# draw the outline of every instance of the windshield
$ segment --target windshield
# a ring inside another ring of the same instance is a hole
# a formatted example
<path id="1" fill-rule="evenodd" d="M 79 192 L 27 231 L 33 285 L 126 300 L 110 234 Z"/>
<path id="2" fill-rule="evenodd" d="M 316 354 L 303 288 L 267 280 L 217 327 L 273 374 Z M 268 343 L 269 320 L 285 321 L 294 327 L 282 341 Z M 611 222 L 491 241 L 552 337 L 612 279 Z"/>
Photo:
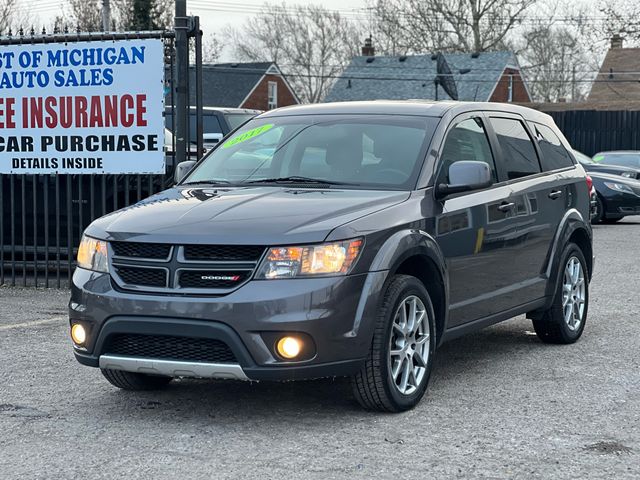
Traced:
<path id="1" fill-rule="evenodd" d="M 439 118 L 389 115 L 365 116 L 323 115 L 319 116 L 301 116 L 275 117 L 250 121 L 206 157 L 186 179 L 184 183 L 212 182 L 239 184 L 263 181 L 276 183 L 278 179 L 295 183 L 312 180 L 329 184 L 348 184 L 354 187 L 392 189 L 410 189 L 414 187 L 429 142 Z"/>
<path id="2" fill-rule="evenodd" d="M 241 125 L 255 116 L 256 114 L 248 113 L 246 114 L 225 114 L 225 117 L 228 123 L 231 131 L 235 129 Z"/>
<path id="3" fill-rule="evenodd" d="M 578 160 L 579 163 L 584 164 L 586 165 L 595 163 L 591 158 L 584 154 L 578 151 L 574 150 L 573 153 L 574 153 L 574 157 Z"/>
<path id="4" fill-rule="evenodd" d="M 620 166 L 640 168 L 640 152 L 605 152 L 596 154 L 593 158 L 594 161 L 600 163 Z"/>

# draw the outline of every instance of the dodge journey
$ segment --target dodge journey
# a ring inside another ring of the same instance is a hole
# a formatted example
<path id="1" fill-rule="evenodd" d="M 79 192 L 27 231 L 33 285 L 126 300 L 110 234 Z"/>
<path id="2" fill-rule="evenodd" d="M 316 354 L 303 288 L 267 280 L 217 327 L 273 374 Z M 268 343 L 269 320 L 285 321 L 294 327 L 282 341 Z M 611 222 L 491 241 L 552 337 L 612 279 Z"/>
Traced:
<path id="1" fill-rule="evenodd" d="M 589 207 L 590 180 L 572 155 L 572 149 L 548 115 L 522 107 L 495 103 L 377 101 L 297 106 L 273 110 L 257 116 L 227 136 L 199 162 L 183 162 L 176 170 L 176 186 L 95 221 L 85 231 L 79 249 L 70 302 L 70 331 L 77 361 L 100 369 L 109 382 L 125 390 L 159 389 L 177 377 L 280 381 L 340 376 L 350 377 L 356 400 L 370 410 L 397 412 L 416 406 L 426 390 L 437 349 L 444 341 L 525 313 L 542 343 L 570 344 L 579 339 L 586 325 L 593 260 Z"/>

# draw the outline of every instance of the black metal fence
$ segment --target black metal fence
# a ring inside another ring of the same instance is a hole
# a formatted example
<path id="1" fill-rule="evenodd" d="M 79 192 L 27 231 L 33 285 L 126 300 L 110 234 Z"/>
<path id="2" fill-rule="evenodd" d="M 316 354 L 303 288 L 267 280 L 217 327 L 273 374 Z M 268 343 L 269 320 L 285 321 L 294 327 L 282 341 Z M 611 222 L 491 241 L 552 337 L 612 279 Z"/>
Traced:
<path id="1" fill-rule="evenodd" d="M 52 287 L 64 287 L 69 285 L 75 264 L 77 248 L 83 231 L 94 219 L 134 203 L 172 185 L 176 154 L 175 135 L 170 135 L 171 143 L 165 145 L 166 170 L 164 175 L 100 175 L 46 174 L 22 175 L 0 174 L 0 284 Z M 165 45 L 166 86 L 165 113 L 171 113 L 172 124 L 165 127 L 175 133 L 175 51 L 173 31 L 92 34 L 70 33 L 60 33 L 35 35 L 33 29 L 29 34 L 20 30 L 19 35 L 0 37 L 0 45 L 64 42 L 68 43 L 86 40 L 104 40 L 134 38 L 162 38 Z M 188 143 L 186 157 L 191 154 Z"/>
<path id="2" fill-rule="evenodd" d="M 609 111 L 587 110 L 570 110 L 568 111 L 551 111 L 547 113 L 553 117 L 557 125 L 574 148 L 590 156 L 602 151 L 613 150 L 640 150 L 640 111 Z"/>

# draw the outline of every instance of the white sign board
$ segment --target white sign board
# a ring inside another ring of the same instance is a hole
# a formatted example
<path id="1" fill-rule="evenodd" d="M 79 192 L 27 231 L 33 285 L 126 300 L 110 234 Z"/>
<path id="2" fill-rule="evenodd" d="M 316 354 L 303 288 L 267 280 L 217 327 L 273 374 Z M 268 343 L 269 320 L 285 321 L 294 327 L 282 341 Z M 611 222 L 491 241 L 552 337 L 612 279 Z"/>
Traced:
<path id="1" fill-rule="evenodd" d="M 117 173 L 164 173 L 164 47 L 161 39 L 128 40 L 0 46 L 0 173 L 27 174 L 58 173 L 108 174 Z"/>

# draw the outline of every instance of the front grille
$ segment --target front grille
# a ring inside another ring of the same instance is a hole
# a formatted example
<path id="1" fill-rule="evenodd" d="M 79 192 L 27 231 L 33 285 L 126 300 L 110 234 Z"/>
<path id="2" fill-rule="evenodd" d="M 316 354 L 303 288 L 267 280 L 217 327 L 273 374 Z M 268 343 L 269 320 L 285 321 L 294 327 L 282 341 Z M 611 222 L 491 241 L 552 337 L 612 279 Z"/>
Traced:
<path id="1" fill-rule="evenodd" d="M 171 250 L 171 245 L 164 244 L 148 243 L 124 242 L 111 242 L 110 245 L 115 255 L 121 257 L 152 259 L 167 259 Z"/>
<path id="2" fill-rule="evenodd" d="M 236 357 L 226 343 L 215 339 L 193 338 L 174 336 L 133 334 L 117 334 L 110 337 L 102 353 L 144 358 L 196 362 L 221 363 L 238 363 Z"/>
<path id="3" fill-rule="evenodd" d="M 247 279 L 251 272 L 247 271 L 222 271 L 200 270 L 186 270 L 179 273 L 178 283 L 181 288 L 206 288 L 217 289 L 232 288 L 238 286 Z"/>
<path id="4" fill-rule="evenodd" d="M 184 245 L 184 256 L 186 260 L 193 261 L 246 261 L 255 262 L 260 258 L 264 250 L 263 246 L 239 245 Z"/>
<path id="5" fill-rule="evenodd" d="M 147 290 L 156 293 L 202 294 L 208 293 L 219 295 L 239 287 L 250 279 L 266 247 L 251 245 L 178 245 L 155 243 L 125 242 L 110 242 L 110 266 L 113 280 L 120 288 L 139 292 Z"/>
<path id="6" fill-rule="evenodd" d="M 167 274 L 166 270 L 157 268 L 150 268 L 126 266 L 118 266 L 114 266 L 115 271 L 125 284 L 130 285 L 135 285 L 155 287 L 166 287 L 167 283 Z"/>

